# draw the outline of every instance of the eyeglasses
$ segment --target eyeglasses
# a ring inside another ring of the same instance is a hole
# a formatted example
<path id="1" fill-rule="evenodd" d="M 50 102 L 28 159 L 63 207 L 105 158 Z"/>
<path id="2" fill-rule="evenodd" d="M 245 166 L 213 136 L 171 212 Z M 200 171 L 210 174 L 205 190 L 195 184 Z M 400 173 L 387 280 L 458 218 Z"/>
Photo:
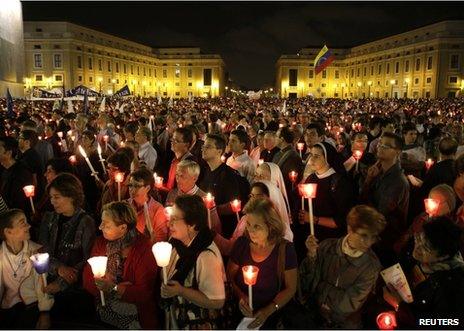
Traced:
<path id="1" fill-rule="evenodd" d="M 379 148 L 384 149 L 397 149 L 394 147 L 389 145 L 381 144 L 380 143 L 376 146 Z"/>

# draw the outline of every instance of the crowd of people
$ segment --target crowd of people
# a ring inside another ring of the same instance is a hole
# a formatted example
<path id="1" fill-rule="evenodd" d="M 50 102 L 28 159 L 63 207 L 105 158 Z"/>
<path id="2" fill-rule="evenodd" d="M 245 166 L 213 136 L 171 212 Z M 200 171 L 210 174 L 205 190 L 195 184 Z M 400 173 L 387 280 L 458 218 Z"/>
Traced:
<path id="1" fill-rule="evenodd" d="M 242 320 L 249 329 L 377 328 L 379 313 L 390 312 L 389 327 L 418 328 L 420 318 L 458 319 L 457 329 L 464 327 L 464 234 L 464 99 L 298 99 L 225 97 L 170 100 L 150 98 L 107 99 L 102 107 L 97 101 L 84 108 L 82 101 L 44 101 L 15 99 L 13 111 L 7 111 L 7 100 L 0 99 L 0 169 L 0 323 L 2 328 L 217 329 L 235 329 Z M 405 276 L 413 299 L 408 301 L 396 283 L 384 281 L 380 271 L 398 264 Z M 162 273 L 151 249 L 154 244 L 167 241 L 173 246 L 169 262 Z M 46 283 L 35 270 L 29 257 L 38 252 L 50 254 Z M 87 259 L 98 256 L 107 256 L 106 273 L 96 278 Z M 251 290 L 242 268 L 252 265 L 258 268 L 258 276 Z M 302 184 L 318 184 L 312 200 L 303 198 Z M 25 193 L 24 186 L 34 185 L 33 197 Z"/>

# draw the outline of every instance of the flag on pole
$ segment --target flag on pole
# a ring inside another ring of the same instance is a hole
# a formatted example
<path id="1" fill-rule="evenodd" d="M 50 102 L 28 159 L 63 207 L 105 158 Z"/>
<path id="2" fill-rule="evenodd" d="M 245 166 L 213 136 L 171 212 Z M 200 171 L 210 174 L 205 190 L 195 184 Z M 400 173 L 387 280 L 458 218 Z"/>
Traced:
<path id="1" fill-rule="evenodd" d="M 99 110 L 100 112 L 104 112 L 105 111 L 106 101 L 106 97 L 103 97 L 102 101 L 100 105 Z"/>
<path id="2" fill-rule="evenodd" d="M 7 88 L 7 116 L 10 117 L 15 117 L 16 115 L 13 108 L 14 108 L 13 100 L 11 94 L 9 90 L 9 88 Z"/>
<path id="3" fill-rule="evenodd" d="M 285 114 L 286 110 L 287 110 L 286 101 L 285 99 L 284 102 L 282 106 L 281 113 L 284 114 Z"/>
<path id="4" fill-rule="evenodd" d="M 335 58 L 331 51 L 330 51 L 326 45 L 324 45 L 324 46 L 320 51 L 316 57 L 314 61 L 315 73 L 316 75 L 322 71 L 332 63 Z"/>
<path id="5" fill-rule="evenodd" d="M 121 89 L 114 93 L 112 97 L 117 98 L 125 96 L 132 94 L 131 93 L 128 86 L 126 84 L 125 86 L 121 88 Z"/>
<path id="6" fill-rule="evenodd" d="M 83 112 L 84 114 L 88 114 L 89 110 L 88 95 L 87 89 L 84 93 L 84 105 Z"/>

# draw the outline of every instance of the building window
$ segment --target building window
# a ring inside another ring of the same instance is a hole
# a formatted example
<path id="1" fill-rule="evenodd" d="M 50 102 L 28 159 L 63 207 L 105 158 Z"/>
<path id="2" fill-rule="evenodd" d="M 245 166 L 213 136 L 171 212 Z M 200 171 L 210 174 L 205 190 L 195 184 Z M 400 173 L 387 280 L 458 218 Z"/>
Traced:
<path id="1" fill-rule="evenodd" d="M 351 77 L 354 77 L 354 69 L 351 69 Z"/>
<path id="2" fill-rule="evenodd" d="M 327 72 L 328 71 L 324 70 L 322 72 L 322 78 L 327 78 Z"/>
<path id="3" fill-rule="evenodd" d="M 166 96 L 167 96 L 167 92 L 163 92 L 163 95 Z"/>
<path id="4" fill-rule="evenodd" d="M 42 68 L 42 54 L 34 54 L 34 67 L 37 68 Z"/>
<path id="5" fill-rule="evenodd" d="M 312 87 L 313 85 L 314 84 L 310 83 L 309 82 L 308 87 Z"/>
<path id="6" fill-rule="evenodd" d="M 93 68 L 92 58 L 88 58 L 88 69 L 90 70 L 94 69 Z"/>
<path id="7" fill-rule="evenodd" d="M 41 75 L 36 75 L 35 77 L 35 81 L 43 81 L 43 76 Z"/>
<path id="8" fill-rule="evenodd" d="M 167 70 L 165 69 L 163 69 L 163 78 L 167 78 Z"/>
<path id="9" fill-rule="evenodd" d="M 54 68 L 60 68 L 62 67 L 61 54 L 54 54 Z"/>
<path id="10" fill-rule="evenodd" d="M 108 72 L 111 72 L 111 62 L 109 61 L 107 61 L 107 68 Z"/>
<path id="11" fill-rule="evenodd" d="M 137 75 L 140 75 L 140 68 L 141 67 L 137 66 Z"/>
<path id="12" fill-rule="evenodd" d="M 390 68 L 390 63 L 387 63 L 386 66 L 386 74 L 389 74 Z"/>
<path id="13" fill-rule="evenodd" d="M 124 62 L 123 67 L 123 73 L 126 74 L 127 72 L 126 62 L 125 64 Z"/>
<path id="14" fill-rule="evenodd" d="M 176 81 L 175 86 L 180 86 L 180 84 L 181 83 L 177 82 Z"/>
<path id="15" fill-rule="evenodd" d="M 433 61 L 433 57 L 428 57 L 427 62 L 427 70 L 431 70 L 432 68 Z"/>
<path id="16" fill-rule="evenodd" d="M 82 82 L 82 77 L 80 74 L 78 77 L 78 81 L 81 82 Z"/>
<path id="17" fill-rule="evenodd" d="M 81 56 L 77 56 L 77 68 L 82 68 L 82 58 Z"/>
<path id="18" fill-rule="evenodd" d="M 427 98 L 430 98 L 431 94 L 430 91 L 428 91 L 425 93 L 425 97 Z"/>
<path id="19" fill-rule="evenodd" d="M 368 68 L 364 67 L 363 74 L 363 76 L 366 76 L 367 74 L 367 69 Z"/>
<path id="20" fill-rule="evenodd" d="M 176 97 L 177 96 L 180 96 L 180 92 L 175 92 Z"/>
<path id="21" fill-rule="evenodd" d="M 310 69 L 309 71 L 308 78 L 312 79 L 314 76 L 314 71 Z"/>
<path id="22" fill-rule="evenodd" d="M 190 88 L 192 86 L 192 82 L 189 82 L 188 85 Z"/>
<path id="23" fill-rule="evenodd" d="M 373 76 L 374 74 L 374 66 L 371 66 L 370 75 Z"/>
<path id="24" fill-rule="evenodd" d="M 449 83 L 452 84 L 456 84 L 458 81 L 458 77 L 456 76 L 450 76 L 449 79 Z"/>
<path id="25" fill-rule="evenodd" d="M 192 69 L 188 69 L 188 78 L 192 78 Z"/>
<path id="26" fill-rule="evenodd" d="M 420 59 L 416 59 L 415 70 L 415 71 L 419 71 L 420 69 Z"/>
<path id="27" fill-rule="evenodd" d="M 415 78 L 414 80 L 414 84 L 417 85 L 419 84 L 419 78 Z"/>
<path id="28" fill-rule="evenodd" d="M 457 54 L 452 54 L 450 58 L 450 69 L 458 69 L 459 67 L 459 55 Z"/>
<path id="29" fill-rule="evenodd" d="M 41 45 L 34 45 L 34 49 L 41 49 Z"/>
<path id="30" fill-rule="evenodd" d="M 399 73 L 399 62 L 396 62 L 395 65 L 395 72 L 396 74 Z"/>
<path id="31" fill-rule="evenodd" d="M 133 65 L 131 65 L 131 75 L 133 75 Z"/>
<path id="32" fill-rule="evenodd" d="M 321 87 L 326 87 L 326 85 L 327 84 L 323 83 L 322 82 Z"/>
<path id="33" fill-rule="evenodd" d="M 298 74 L 298 70 L 296 69 L 289 69 L 289 86 L 297 86 L 298 79 L 297 78 Z"/>
<path id="34" fill-rule="evenodd" d="M 405 67 L 404 71 L 407 72 L 409 72 L 409 60 L 406 60 L 405 63 Z"/>
<path id="35" fill-rule="evenodd" d="M 55 81 L 59 82 L 63 81 L 63 76 L 61 75 L 55 75 Z"/>
<path id="36" fill-rule="evenodd" d="M 116 73 L 119 73 L 119 64 L 117 61 L 115 64 L 115 69 Z"/>
<path id="37" fill-rule="evenodd" d="M 89 82 L 92 83 L 93 81 L 93 77 L 91 76 L 89 76 Z"/>
<path id="38" fill-rule="evenodd" d="M 203 71 L 203 86 L 211 86 L 212 80 L 212 69 L 208 68 L 205 68 Z"/>
<path id="39" fill-rule="evenodd" d="M 149 74 L 150 78 L 152 74 L 152 71 L 150 67 L 149 69 Z"/>
<path id="40" fill-rule="evenodd" d="M 143 67 L 143 75 L 146 76 L 146 69 L 147 68 Z"/>
<path id="41" fill-rule="evenodd" d="M 339 70 L 335 70 L 335 79 L 339 79 Z"/>
<path id="42" fill-rule="evenodd" d="M 99 71 L 102 71 L 102 60 L 100 59 L 99 58 L 98 63 Z"/>
<path id="43" fill-rule="evenodd" d="M 361 76 L 360 75 L 360 68 L 358 68 L 357 71 L 357 77 Z"/>
<path id="44" fill-rule="evenodd" d="M 427 77 L 426 79 L 426 83 L 429 84 L 431 84 L 432 80 L 432 78 L 431 77 Z"/>
<path id="45" fill-rule="evenodd" d="M 157 75 L 157 71 L 155 68 L 154 72 L 154 76 L 156 79 Z"/>
<path id="46" fill-rule="evenodd" d="M 382 70 L 382 66 L 380 63 L 378 66 L 378 75 L 380 75 Z"/>

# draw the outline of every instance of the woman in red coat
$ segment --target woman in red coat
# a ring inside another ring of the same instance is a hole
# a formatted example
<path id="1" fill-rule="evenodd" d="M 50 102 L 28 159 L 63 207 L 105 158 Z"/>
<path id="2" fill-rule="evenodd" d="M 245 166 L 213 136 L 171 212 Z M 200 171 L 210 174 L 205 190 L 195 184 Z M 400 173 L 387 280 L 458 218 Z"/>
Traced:
<path id="1" fill-rule="evenodd" d="M 84 288 L 96 297 L 100 297 L 99 290 L 104 292 L 106 304 L 102 307 L 100 299 L 97 299 L 97 311 L 102 321 L 115 327 L 123 329 L 156 329 L 158 325 L 157 316 L 157 310 L 154 291 L 157 271 L 157 265 L 151 250 L 150 240 L 137 231 L 135 210 L 126 202 L 113 202 L 103 206 L 101 229 L 104 236 L 97 239 L 92 249 L 91 256 L 108 256 L 106 273 L 104 277 L 95 279 L 89 264 L 84 267 Z"/>

